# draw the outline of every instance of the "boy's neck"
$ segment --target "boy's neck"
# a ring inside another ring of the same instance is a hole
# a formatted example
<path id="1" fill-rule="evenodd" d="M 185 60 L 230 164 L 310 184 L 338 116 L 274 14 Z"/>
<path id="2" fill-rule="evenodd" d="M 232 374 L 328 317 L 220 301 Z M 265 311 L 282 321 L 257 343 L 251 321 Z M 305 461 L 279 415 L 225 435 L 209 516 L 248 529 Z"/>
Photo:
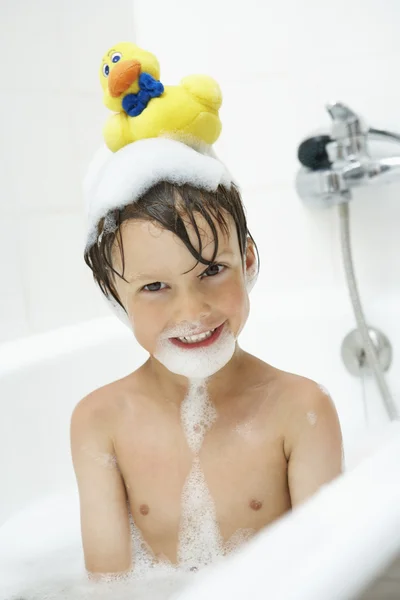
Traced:
<path id="1" fill-rule="evenodd" d="M 155 393 L 169 402 L 175 404 L 179 407 L 186 396 L 189 388 L 189 379 L 183 376 L 173 373 L 151 355 L 148 360 L 143 366 L 152 385 Z M 249 355 L 239 347 L 238 343 L 236 340 L 235 351 L 231 359 L 224 367 L 205 380 L 209 397 L 215 404 L 238 391 L 238 382 L 242 379 L 241 374 L 246 360 Z"/>

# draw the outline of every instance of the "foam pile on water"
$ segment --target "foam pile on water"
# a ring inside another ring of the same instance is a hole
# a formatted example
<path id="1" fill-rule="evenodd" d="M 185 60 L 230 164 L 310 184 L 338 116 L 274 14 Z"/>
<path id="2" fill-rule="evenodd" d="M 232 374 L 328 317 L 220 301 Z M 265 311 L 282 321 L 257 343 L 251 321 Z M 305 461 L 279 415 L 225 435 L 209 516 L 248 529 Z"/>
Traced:
<path id="1" fill-rule="evenodd" d="M 106 577 L 100 582 L 89 581 L 84 575 L 80 577 L 55 575 L 49 575 L 48 568 L 52 568 L 54 564 L 50 559 L 45 567 L 39 568 L 35 578 L 21 580 L 18 586 L 9 587 L 0 585 L 0 600 L 171 600 L 181 594 L 183 589 L 193 582 L 195 574 L 191 573 L 176 572 L 172 575 L 160 571 L 152 572 L 142 579 L 128 578 L 114 578 L 108 582 Z M 67 561 L 69 557 L 60 555 L 57 560 Z"/>

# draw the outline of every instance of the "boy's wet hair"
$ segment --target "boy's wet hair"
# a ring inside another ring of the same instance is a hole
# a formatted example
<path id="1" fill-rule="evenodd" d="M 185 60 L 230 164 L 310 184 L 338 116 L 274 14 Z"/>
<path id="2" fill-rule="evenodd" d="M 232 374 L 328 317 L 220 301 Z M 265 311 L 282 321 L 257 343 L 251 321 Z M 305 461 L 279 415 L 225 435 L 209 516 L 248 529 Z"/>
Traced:
<path id="1" fill-rule="evenodd" d="M 251 239 L 256 250 L 259 264 L 259 256 L 257 247 L 248 229 L 244 206 L 238 188 L 232 183 L 230 189 L 220 184 L 215 192 L 199 189 L 189 184 L 178 185 L 167 182 L 160 182 L 152 187 L 137 200 L 123 208 L 113 210 L 100 220 L 97 227 L 97 242 L 85 249 L 84 260 L 92 271 L 94 279 L 105 296 L 111 295 L 125 311 L 119 298 L 114 283 L 116 275 L 126 281 L 124 276 L 125 266 L 121 230 L 121 224 L 131 219 L 138 219 L 160 224 L 163 229 L 171 231 L 178 236 L 198 262 L 188 272 L 196 267 L 199 262 L 211 266 L 218 253 L 218 233 L 211 216 L 215 219 L 226 237 L 230 234 L 223 211 L 232 216 L 236 227 L 242 261 L 245 257 L 247 236 Z M 204 259 L 201 255 L 202 246 L 198 228 L 194 216 L 196 212 L 202 215 L 211 229 L 214 239 L 214 252 L 211 260 Z M 196 233 L 199 243 L 200 253 L 192 246 L 181 216 L 188 217 Z M 118 273 L 112 264 L 112 253 L 115 240 L 119 245 L 122 266 L 122 274 Z"/>

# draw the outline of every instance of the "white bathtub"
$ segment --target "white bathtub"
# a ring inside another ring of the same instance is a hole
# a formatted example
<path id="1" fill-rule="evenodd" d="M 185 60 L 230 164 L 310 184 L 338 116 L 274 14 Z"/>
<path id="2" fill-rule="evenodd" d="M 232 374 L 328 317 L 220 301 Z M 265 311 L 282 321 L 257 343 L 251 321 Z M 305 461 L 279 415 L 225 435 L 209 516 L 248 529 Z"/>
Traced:
<path id="1" fill-rule="evenodd" d="M 365 429 L 361 381 L 349 375 L 341 363 L 340 346 L 343 338 L 355 325 L 346 292 L 307 290 L 294 297 L 290 295 L 264 297 L 252 291 L 252 312 L 239 340 L 242 347 L 277 367 L 312 378 L 325 386 L 335 401 L 342 427 L 347 472 L 343 478 L 326 487 L 300 509 L 286 516 L 254 540 L 236 559 L 246 564 L 246 552 L 258 552 L 265 543 L 265 561 L 273 564 L 275 573 L 286 563 L 298 581 L 294 598 L 298 600 L 351 598 L 379 575 L 400 551 L 400 533 L 394 534 L 394 527 L 400 532 L 400 438 L 399 429 L 390 428 L 373 380 L 365 381 L 370 427 Z M 0 462 L 1 485 L 0 508 L 0 593 L 1 589 L 1 572 L 10 574 L 13 563 L 21 575 L 21 564 L 28 570 L 34 566 L 35 557 L 52 542 L 65 545 L 65 553 L 75 551 L 68 559 L 75 569 L 83 568 L 82 555 L 77 552 L 77 541 L 80 535 L 78 498 L 69 447 L 69 420 L 74 406 L 88 392 L 137 368 L 148 357 L 135 341 L 131 332 L 114 317 L 97 320 L 4 344 L 0 348 Z M 365 563 L 358 565 L 357 582 L 345 583 L 332 596 L 336 575 L 348 576 L 339 558 L 334 562 L 321 536 L 324 529 L 321 521 L 312 543 L 304 544 L 299 532 L 308 518 L 311 528 L 313 515 L 321 515 L 332 500 L 342 503 L 338 515 L 333 508 L 325 527 L 326 535 L 335 533 L 338 553 L 344 541 L 352 548 L 351 561 L 362 557 Z M 400 302 L 383 299 L 369 306 L 371 324 L 380 327 L 390 338 L 395 350 L 400 341 Z M 272 597 L 276 600 L 292 598 L 288 587 L 284 593 L 273 576 L 264 581 L 261 560 L 260 582 L 252 592 L 252 598 Z M 377 525 L 354 540 L 358 518 L 370 518 L 372 509 L 377 511 Z M 371 498 L 371 476 L 391 498 Z M 396 452 L 391 464 L 392 481 L 386 467 L 376 468 L 376 453 L 380 451 L 385 462 Z M 393 378 L 393 373 L 400 373 L 394 350 L 394 361 L 387 377 L 393 391 L 400 383 Z M 223 581 L 235 580 L 241 570 L 227 560 L 225 569 L 233 569 Z M 318 595 L 312 595 L 313 566 L 306 557 L 318 567 Z M 205 595 L 197 595 L 194 587 L 188 598 L 221 597 L 210 588 Z M 235 584 L 227 597 L 236 598 L 241 587 Z M 368 541 L 370 548 L 368 556 L 360 552 Z M 301 565 L 308 570 L 309 578 L 301 577 Z M 289 554 L 281 541 L 291 539 Z M 356 496 L 361 506 L 352 506 Z M 370 498 L 364 498 L 360 489 L 369 494 Z M 0 594 L 0 600 L 9 600 L 6 596 Z"/>

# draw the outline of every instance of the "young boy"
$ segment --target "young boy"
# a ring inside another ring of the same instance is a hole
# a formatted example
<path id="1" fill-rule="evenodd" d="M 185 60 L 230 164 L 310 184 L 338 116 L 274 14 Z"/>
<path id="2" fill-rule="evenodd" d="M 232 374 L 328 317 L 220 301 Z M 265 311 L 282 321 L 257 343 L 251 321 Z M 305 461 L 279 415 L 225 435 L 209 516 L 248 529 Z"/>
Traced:
<path id="1" fill-rule="evenodd" d="M 114 232 L 103 235 L 102 246 L 93 246 L 85 257 L 99 283 L 107 287 L 126 312 L 137 340 L 151 355 L 140 368 L 123 378 L 89 394 L 75 408 L 71 422 L 71 448 L 80 495 L 82 536 L 86 568 L 91 574 L 128 572 L 133 568 L 129 513 L 156 558 L 165 557 L 177 565 L 182 492 L 196 454 L 189 446 L 187 432 L 182 424 L 181 407 L 187 397 L 191 378 L 205 376 L 209 400 L 218 415 L 204 435 L 198 457 L 213 501 L 220 533 L 225 542 L 239 529 L 250 529 L 257 532 L 316 492 L 318 488 L 341 473 L 342 443 L 339 422 L 333 402 L 315 381 L 280 370 L 249 354 L 239 346 L 237 339 L 246 322 L 249 312 L 248 284 L 256 266 L 255 244 L 248 231 L 240 197 L 235 185 L 229 190 L 220 185 L 215 194 L 187 185 L 179 186 L 162 182 L 154 186 L 135 203 L 119 212 L 119 238 Z M 202 349 L 178 347 L 189 358 L 177 368 L 173 358 L 177 335 L 207 332 L 218 328 L 219 339 Z M 229 340 L 215 352 L 213 345 L 219 343 L 220 327 L 232 335 L 234 344 L 231 352 Z M 166 355 L 158 350 L 159 337 L 171 345 L 171 371 L 166 366 Z M 203 263 L 193 260 L 198 251 Z M 193 431 L 201 425 L 193 419 Z"/>
<path id="2" fill-rule="evenodd" d="M 100 73 L 105 105 L 115 112 L 104 131 L 110 154 L 96 158 L 86 179 L 86 204 L 89 225 L 84 258 L 103 294 L 119 318 L 131 328 L 137 341 L 149 354 L 148 360 L 134 372 L 89 394 L 78 403 L 71 417 L 71 452 L 80 495 L 82 541 L 86 568 L 91 578 L 145 571 L 160 563 L 191 571 L 212 563 L 300 503 L 342 472 L 342 438 L 336 410 L 330 397 L 315 381 L 278 369 L 240 348 L 237 339 L 249 316 L 249 293 L 258 275 L 257 248 L 249 232 L 240 194 L 227 169 L 216 157 L 211 147 L 221 131 L 218 110 L 222 100 L 217 82 L 205 76 L 187 76 L 179 86 L 164 87 L 160 82 L 156 57 L 132 44 L 124 43 L 111 48 L 103 57 Z"/>

